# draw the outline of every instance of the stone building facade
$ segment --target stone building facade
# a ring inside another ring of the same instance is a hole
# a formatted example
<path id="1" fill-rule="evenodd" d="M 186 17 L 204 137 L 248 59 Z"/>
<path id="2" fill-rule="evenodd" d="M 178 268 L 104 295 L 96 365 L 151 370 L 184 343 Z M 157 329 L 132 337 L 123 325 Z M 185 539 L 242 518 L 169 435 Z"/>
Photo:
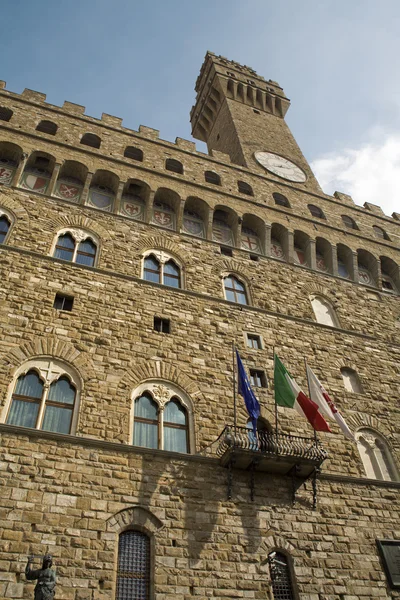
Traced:
<path id="1" fill-rule="evenodd" d="M 394 581 L 390 582 L 376 540 L 400 541 L 399 504 L 400 214 L 387 217 L 377 205 L 356 206 L 346 193 L 324 194 L 283 119 L 290 103 L 279 85 L 232 61 L 207 53 L 196 86 L 197 97 L 191 115 L 194 136 L 207 142 L 210 154 L 197 153 L 194 143 L 178 138 L 174 144 L 160 139 L 156 130 L 141 126 L 138 131 L 125 129 L 120 118 L 104 114 L 100 120 L 84 115 L 85 108 L 66 101 L 62 108 L 46 103 L 44 95 L 27 89 L 20 95 L 7 91 L 3 82 L 0 92 L 0 304 L 2 331 L 0 362 L 1 410 L 1 499 L 0 598 L 32 598 L 34 590 L 23 575 L 27 554 L 52 553 L 59 577 L 56 597 L 63 600 L 234 598 L 244 599 L 349 600 L 399 598 L 399 546 L 392 545 Z M 320 433 L 316 443 L 311 426 L 292 409 L 279 407 L 276 418 L 273 391 L 273 349 L 306 391 L 304 358 L 319 377 L 356 436 L 351 442 L 332 421 L 332 433 Z M 257 439 L 246 426 L 248 416 L 238 396 L 235 429 L 232 345 L 237 346 L 262 406 Z"/>

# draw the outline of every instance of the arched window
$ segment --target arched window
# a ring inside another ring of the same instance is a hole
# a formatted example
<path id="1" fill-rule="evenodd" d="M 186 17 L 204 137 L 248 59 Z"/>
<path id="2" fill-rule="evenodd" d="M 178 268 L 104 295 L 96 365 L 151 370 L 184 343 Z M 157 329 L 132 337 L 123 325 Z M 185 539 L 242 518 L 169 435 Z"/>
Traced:
<path id="1" fill-rule="evenodd" d="M 285 207 L 289 208 L 291 207 L 287 197 L 280 193 L 278 193 L 276 192 L 272 194 L 276 205 Z"/>
<path id="2" fill-rule="evenodd" d="M 143 151 L 140 149 L 136 147 L 131 146 L 127 146 L 124 152 L 124 157 L 125 157 L 141 162 L 143 161 Z"/>
<path id="3" fill-rule="evenodd" d="M 0 244 L 4 242 L 8 234 L 11 224 L 11 223 L 8 217 L 0 212 Z"/>
<path id="4" fill-rule="evenodd" d="M 13 114 L 13 111 L 10 109 L 6 107 L 0 107 L 0 120 L 8 122 L 11 118 Z"/>
<path id="5" fill-rule="evenodd" d="M 382 228 L 377 226 L 373 226 L 372 228 L 375 236 L 376 237 L 379 239 L 387 240 L 390 241 L 390 239 L 387 233 Z"/>
<path id="6" fill-rule="evenodd" d="M 165 161 L 165 169 L 175 173 L 182 174 L 184 172 L 182 163 L 177 160 L 169 158 Z"/>
<path id="7" fill-rule="evenodd" d="M 119 181 L 118 176 L 109 171 L 103 170 L 98 170 L 93 177 L 90 187 L 87 202 L 88 205 L 107 212 L 111 212 L 113 208 L 114 200 L 118 187 Z"/>
<path id="8" fill-rule="evenodd" d="M 178 194 L 167 188 L 159 188 L 156 193 L 154 199 L 152 211 L 152 218 L 151 222 L 156 225 L 172 230 L 175 230 L 176 226 L 176 214 L 178 213 L 180 204 L 180 198 Z"/>
<path id="9" fill-rule="evenodd" d="M 344 387 L 346 391 L 354 393 L 362 393 L 363 391 L 362 387 L 361 382 L 357 373 L 355 370 L 347 367 L 341 368 L 341 372 L 343 380 Z"/>
<path id="10" fill-rule="evenodd" d="M 168 286 L 177 288 L 181 288 L 181 271 L 180 267 L 172 257 L 163 251 L 151 251 L 144 256 L 143 267 L 143 279 Z"/>
<path id="11" fill-rule="evenodd" d="M 378 272 L 377 265 L 377 259 L 372 254 L 367 251 L 361 249 L 357 251 L 358 263 L 359 283 L 366 285 L 375 286 L 376 284 Z"/>
<path id="12" fill-rule="evenodd" d="M 37 125 L 36 130 L 51 135 L 55 135 L 57 131 L 58 127 L 56 124 L 50 121 L 46 120 L 43 120 Z"/>
<path id="13" fill-rule="evenodd" d="M 301 231 L 294 231 L 294 260 L 295 264 L 304 265 L 310 265 L 310 240 L 309 236 L 305 233 Z"/>
<path id="14" fill-rule="evenodd" d="M 280 260 L 285 260 L 287 255 L 288 245 L 288 232 L 286 228 L 279 224 L 273 223 L 271 229 L 271 256 Z"/>
<path id="15" fill-rule="evenodd" d="M 274 600 L 295 600 L 296 596 L 294 590 L 291 571 L 289 564 L 288 557 L 281 552 L 273 551 L 268 556 L 269 569 Z"/>
<path id="16" fill-rule="evenodd" d="M 166 450 L 184 453 L 188 453 L 188 431 L 187 414 L 185 409 L 176 399 L 171 399 L 165 406 L 163 418 L 163 429 L 164 449 Z"/>
<path id="17" fill-rule="evenodd" d="M 17 377 L 10 401 L 6 422 L 8 424 L 67 434 L 74 432 L 76 427 L 79 381 L 72 369 L 55 360 L 43 359 L 36 359 L 28 362 L 21 374 Z"/>
<path id="18" fill-rule="evenodd" d="M 90 147 L 99 149 L 101 144 L 101 140 L 100 137 L 92 133 L 87 133 L 82 136 L 82 137 L 80 141 L 81 144 L 86 145 Z"/>
<path id="19" fill-rule="evenodd" d="M 60 234 L 57 239 L 54 249 L 53 256 L 66 261 L 74 262 L 81 265 L 94 266 L 96 261 L 97 245 L 89 235 L 81 231 L 72 230 Z"/>
<path id="20" fill-rule="evenodd" d="M 399 265 L 394 261 L 388 257 L 384 256 L 380 256 L 381 267 L 381 271 L 382 289 L 389 292 L 396 293 L 400 292 L 400 272 Z"/>
<path id="21" fill-rule="evenodd" d="M 143 447 L 185 453 L 190 453 L 189 424 L 189 417 L 187 408 L 183 404 L 182 399 L 175 395 L 174 390 L 159 384 L 148 384 L 134 400 L 133 417 L 133 445 Z"/>
<path id="22" fill-rule="evenodd" d="M 242 248 L 251 252 L 260 253 L 261 251 L 261 246 L 259 237 L 255 231 L 251 228 L 246 226 L 242 226 L 241 233 L 241 246 Z"/>
<path id="23" fill-rule="evenodd" d="M 116 600 L 124 600 L 131 599 L 148 600 L 150 597 L 150 539 L 146 534 L 136 530 L 129 530 L 122 532 L 119 536 L 117 573 L 116 596 Z"/>
<path id="24" fill-rule="evenodd" d="M 338 274 L 339 276 L 347 279 L 351 279 L 354 277 L 353 260 L 353 254 L 351 249 L 346 246 L 342 244 L 337 244 L 337 252 Z"/>
<path id="25" fill-rule="evenodd" d="M 254 196 L 254 193 L 252 187 L 247 183 L 242 181 L 238 181 L 238 191 L 243 194 L 245 194 L 250 196 Z"/>
<path id="26" fill-rule="evenodd" d="M 212 184 L 220 186 L 221 185 L 221 181 L 220 176 L 216 173 L 212 171 L 206 171 L 205 174 L 205 181 Z"/>
<path id="27" fill-rule="evenodd" d="M 308 208 L 310 212 L 313 217 L 322 219 L 326 219 L 326 218 L 321 208 L 311 204 L 310 205 L 309 203 Z"/>
<path id="28" fill-rule="evenodd" d="M 121 203 L 119 210 L 120 214 L 121 214 L 132 219 L 144 221 L 146 198 L 148 194 L 148 186 L 139 180 L 129 180 L 125 186 L 122 196 Z"/>
<path id="29" fill-rule="evenodd" d="M 212 239 L 215 241 L 225 245 L 233 246 L 234 242 L 234 236 L 232 228 L 233 221 L 235 217 L 233 211 L 228 212 L 227 210 L 218 209 L 214 211 L 213 219 L 212 232 Z M 237 215 L 236 218 L 237 221 Z"/>
<path id="30" fill-rule="evenodd" d="M 196 212 L 191 210 L 185 209 L 183 219 L 183 228 L 184 232 L 193 235 L 203 238 L 205 237 L 204 230 L 204 222 L 201 216 Z"/>
<path id="31" fill-rule="evenodd" d="M 382 436 L 372 429 L 366 428 L 361 428 L 356 433 L 357 444 L 360 455 L 367 477 L 374 479 L 390 481 L 399 481 L 399 474 L 387 443 Z"/>
<path id="32" fill-rule="evenodd" d="M 246 289 L 245 285 L 239 279 L 233 275 L 229 275 L 224 278 L 224 284 L 225 298 L 230 301 L 241 304 L 246 305 L 248 304 Z"/>
<path id="33" fill-rule="evenodd" d="M 54 192 L 54 195 L 68 201 L 77 203 L 81 196 L 87 175 L 88 171 L 86 166 L 76 161 L 65 161 L 62 166 L 57 181 Z"/>
<path id="34" fill-rule="evenodd" d="M 320 296 L 314 296 L 310 298 L 315 317 L 317 322 L 322 324 L 327 325 L 334 327 L 338 327 L 340 326 L 334 309 L 328 300 Z"/>
<path id="35" fill-rule="evenodd" d="M 341 216 L 343 224 L 347 227 L 347 228 L 357 230 L 358 228 L 354 220 L 350 217 L 346 215 L 343 215 Z"/>

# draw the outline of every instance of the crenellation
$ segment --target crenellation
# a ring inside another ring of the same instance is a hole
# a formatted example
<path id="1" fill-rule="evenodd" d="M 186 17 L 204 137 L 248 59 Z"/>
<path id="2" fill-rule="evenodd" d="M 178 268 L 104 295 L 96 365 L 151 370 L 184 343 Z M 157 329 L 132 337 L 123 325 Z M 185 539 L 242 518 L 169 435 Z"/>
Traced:
<path id="1" fill-rule="evenodd" d="M 377 215 L 382 216 L 386 216 L 381 207 L 377 205 L 373 204 L 369 202 L 365 202 L 363 206 L 368 210 L 372 212 Z"/>
<path id="2" fill-rule="evenodd" d="M 158 140 L 159 138 L 159 130 L 155 129 L 142 125 L 140 125 L 138 130 L 141 135 L 146 138 L 153 140 Z"/>
<path id="3" fill-rule="evenodd" d="M 85 112 L 86 108 L 84 106 L 73 103 L 68 101 L 64 101 L 62 108 L 67 112 L 77 116 L 83 116 Z"/>
<path id="4" fill-rule="evenodd" d="M 108 125 L 109 125 L 116 128 L 120 128 L 122 125 L 122 118 L 117 117 L 104 113 L 102 113 L 101 120 L 102 121 Z"/>
<path id="5" fill-rule="evenodd" d="M 46 100 L 46 94 L 33 90 L 26 88 L 25 88 L 21 94 L 21 98 L 22 97 L 33 102 L 41 104 L 44 104 Z"/>

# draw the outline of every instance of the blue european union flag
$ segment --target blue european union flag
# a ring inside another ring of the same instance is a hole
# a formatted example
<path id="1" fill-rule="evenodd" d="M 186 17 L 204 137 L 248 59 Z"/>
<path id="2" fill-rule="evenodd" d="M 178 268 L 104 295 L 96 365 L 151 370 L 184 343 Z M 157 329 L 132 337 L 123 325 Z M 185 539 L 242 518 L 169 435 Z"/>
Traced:
<path id="1" fill-rule="evenodd" d="M 252 389 L 242 361 L 237 350 L 236 351 L 238 371 L 238 392 L 244 399 L 247 411 L 251 419 L 254 434 L 256 437 L 257 431 L 257 421 L 260 414 L 260 405 Z"/>

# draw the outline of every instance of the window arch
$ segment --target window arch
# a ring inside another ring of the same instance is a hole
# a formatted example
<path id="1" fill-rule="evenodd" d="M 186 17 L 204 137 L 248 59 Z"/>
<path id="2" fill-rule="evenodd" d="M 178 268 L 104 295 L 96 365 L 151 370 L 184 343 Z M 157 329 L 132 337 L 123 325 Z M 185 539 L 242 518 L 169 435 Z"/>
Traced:
<path id="1" fill-rule="evenodd" d="M 53 257 L 83 265 L 95 267 L 98 250 L 98 244 L 92 235 L 80 230 L 69 229 L 60 231 L 55 242 L 53 252 Z"/>
<path id="2" fill-rule="evenodd" d="M 385 256 L 380 256 L 381 267 L 381 271 L 382 289 L 389 292 L 396 293 L 400 293 L 400 270 L 398 264 L 390 258 Z"/>
<path id="3" fill-rule="evenodd" d="M 322 219 L 326 219 L 325 215 L 322 210 L 322 209 L 317 206 L 314 205 L 309 203 L 308 208 L 310 212 L 313 217 Z"/>
<path id="4" fill-rule="evenodd" d="M 399 481 L 399 474 L 387 443 L 383 437 L 379 433 L 372 429 L 368 428 L 362 428 L 357 431 L 355 435 L 359 452 L 367 477 L 374 479 L 390 481 Z"/>
<path id="5" fill-rule="evenodd" d="M 91 183 L 87 200 L 87 204 L 101 210 L 108 212 L 112 212 L 115 197 L 117 192 L 119 181 L 118 176 L 112 172 L 100 169 L 96 171 Z"/>
<path id="6" fill-rule="evenodd" d="M 143 261 L 143 280 L 150 281 L 157 283 L 176 288 L 181 288 L 181 267 L 174 257 L 163 251 L 155 250 L 150 250 L 145 255 Z"/>
<path id="7" fill-rule="evenodd" d="M 133 412 L 132 443 L 136 446 L 182 453 L 189 453 L 194 451 L 193 407 L 190 400 L 174 383 L 155 381 L 141 384 L 134 394 L 132 412 Z"/>
<path id="8" fill-rule="evenodd" d="M 0 142 L 0 183 L 6 185 L 11 185 L 17 167 L 22 157 L 23 151 L 21 147 L 13 143 L 7 142 Z"/>
<path id="9" fill-rule="evenodd" d="M 390 241 L 390 239 L 388 235 L 385 230 L 378 226 L 373 225 L 375 226 L 372 227 L 374 235 L 379 239 L 387 240 Z"/>
<path id="10" fill-rule="evenodd" d="M 129 218 L 137 220 L 144 221 L 145 213 L 146 200 L 149 194 L 149 186 L 140 180 L 131 179 L 125 184 L 120 204 L 119 213 Z"/>
<path id="11" fill-rule="evenodd" d="M 347 227 L 347 228 L 357 230 L 359 229 L 355 221 L 351 217 L 346 215 L 343 215 L 341 216 L 343 224 Z"/>
<path id="12" fill-rule="evenodd" d="M 47 120 L 43 120 L 37 125 L 36 130 L 37 131 L 49 134 L 50 135 L 55 135 L 58 129 L 58 126 L 53 122 Z"/>
<path id="13" fill-rule="evenodd" d="M 139 148 L 131 146 L 127 146 L 129 147 L 126 147 L 124 153 L 124 157 L 125 157 L 141 162 L 143 161 L 143 151 Z"/>
<path id="14" fill-rule="evenodd" d="M 248 301 L 247 293 L 245 284 L 241 281 L 234 275 L 231 274 L 224 277 L 224 291 L 226 300 L 240 304 L 247 305 Z"/>
<path id="15" fill-rule="evenodd" d="M 238 181 L 238 189 L 239 193 L 245 194 L 250 196 L 254 196 L 254 193 L 252 187 L 247 183 L 242 181 Z"/>
<path id="16" fill-rule="evenodd" d="M 213 241 L 215 241 L 225 245 L 232 246 L 234 245 L 235 234 L 234 227 L 237 228 L 237 214 L 232 210 L 224 206 L 224 209 L 216 208 L 213 215 L 212 236 Z"/>
<path id="17" fill-rule="evenodd" d="M 175 159 L 169 158 L 165 161 L 165 169 L 175 173 L 182 174 L 184 173 L 183 164 L 179 161 Z"/>
<path id="18" fill-rule="evenodd" d="M 273 551 L 268 554 L 268 560 L 273 596 L 274 600 L 295 600 L 297 596 L 294 589 L 294 578 L 288 556 L 282 552 L 278 551 Z"/>
<path id="19" fill-rule="evenodd" d="M 378 270 L 377 259 L 370 252 L 360 249 L 357 252 L 358 267 L 359 277 L 359 283 L 366 285 L 375 286 L 378 279 Z"/>
<path id="20" fill-rule="evenodd" d="M 7 238 L 11 227 L 12 221 L 8 214 L 6 214 L 1 208 L 0 210 L 0 244 L 5 243 L 5 242 Z"/>
<path id="21" fill-rule="evenodd" d="M 275 191 L 272 195 L 276 205 L 284 207 L 291 208 L 289 201 L 286 196 L 280 193 L 276 192 Z"/>
<path id="22" fill-rule="evenodd" d="M 271 229 L 271 256 L 277 259 L 282 260 L 286 260 L 288 253 L 288 245 L 289 239 L 288 234 L 288 230 L 280 224 L 276 223 L 273 223 Z"/>
<path id="23" fill-rule="evenodd" d="M 206 171 L 204 175 L 205 175 L 205 181 L 208 183 L 220 186 L 221 184 L 221 180 L 220 176 L 216 173 L 212 171 Z"/>
<path id="24" fill-rule="evenodd" d="M 360 379 L 357 373 L 354 369 L 348 367 L 344 367 L 340 369 L 342 375 L 344 387 L 346 391 L 354 393 L 363 393 L 363 390 Z"/>
<path id="25" fill-rule="evenodd" d="M 68 365 L 54 359 L 38 358 L 29 361 L 18 370 L 15 376 L 15 380 L 10 397 L 8 401 L 6 423 L 13 425 L 38 429 L 66 434 L 75 433 L 77 423 L 80 387 L 80 380 L 76 372 Z"/>
<path id="26" fill-rule="evenodd" d="M 127 598 L 148 600 L 150 597 L 150 539 L 148 535 L 140 531 L 133 529 L 129 529 L 119 534 L 118 549 L 117 578 L 116 589 L 116 600 L 124 600 Z"/>
<path id="27" fill-rule="evenodd" d="M 322 296 L 312 296 L 310 299 L 311 303 L 315 316 L 317 322 L 326 325 L 333 327 L 340 327 L 340 325 L 334 309 L 330 302 Z"/>
<path id="28" fill-rule="evenodd" d="M 58 177 L 54 193 L 54 195 L 67 201 L 78 203 L 81 196 L 88 172 L 88 168 L 84 165 L 76 161 L 72 161 L 66 160 L 62 166 Z"/>
<path id="29" fill-rule="evenodd" d="M 175 192 L 166 188 L 159 188 L 154 197 L 152 212 L 152 218 L 151 222 L 154 224 L 168 229 L 175 230 L 176 226 L 176 214 L 178 214 L 180 203 L 180 196 Z"/>
<path id="30" fill-rule="evenodd" d="M 309 266 L 311 261 L 310 250 L 310 237 L 304 232 L 296 230 L 294 233 L 294 263 L 296 264 Z"/>
<path id="31" fill-rule="evenodd" d="M 101 144 L 101 140 L 100 137 L 92 133 L 85 133 L 82 137 L 80 141 L 81 144 L 86 145 L 90 147 L 99 149 Z"/>

